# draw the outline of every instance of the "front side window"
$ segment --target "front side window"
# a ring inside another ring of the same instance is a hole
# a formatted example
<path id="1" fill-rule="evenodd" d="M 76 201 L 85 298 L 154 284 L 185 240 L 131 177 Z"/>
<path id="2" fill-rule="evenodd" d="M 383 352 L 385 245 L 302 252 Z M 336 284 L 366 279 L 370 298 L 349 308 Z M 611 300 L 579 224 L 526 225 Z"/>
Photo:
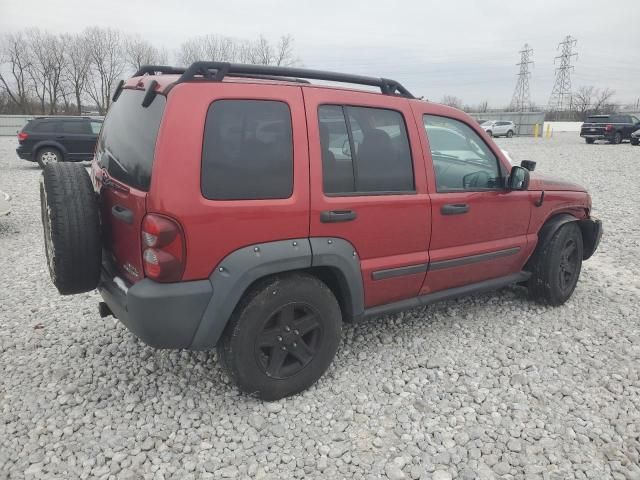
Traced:
<path id="1" fill-rule="evenodd" d="M 386 109 L 333 105 L 321 105 L 318 110 L 319 125 L 323 168 L 323 182 L 324 192 L 331 195 L 348 194 L 405 193 L 414 191 L 413 167 L 405 121 L 401 113 Z"/>
<path id="2" fill-rule="evenodd" d="M 423 119 L 431 153 L 438 192 L 472 191 L 502 188 L 503 181 L 497 158 L 474 130 L 464 123 L 450 118 L 431 115 L 424 115 Z"/>
<path id="3" fill-rule="evenodd" d="M 255 100 L 218 100 L 211 104 L 207 113 L 202 158 L 201 191 L 206 198 L 214 200 L 282 199 L 291 197 L 293 190 L 293 152 L 291 114 L 287 104 L 279 101 Z"/>

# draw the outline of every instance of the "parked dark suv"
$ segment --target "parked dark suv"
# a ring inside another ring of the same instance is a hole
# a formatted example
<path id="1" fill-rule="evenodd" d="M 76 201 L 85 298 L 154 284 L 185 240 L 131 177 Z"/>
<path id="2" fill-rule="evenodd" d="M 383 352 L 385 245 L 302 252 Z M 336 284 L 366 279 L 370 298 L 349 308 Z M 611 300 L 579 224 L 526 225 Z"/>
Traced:
<path id="1" fill-rule="evenodd" d="M 43 167 L 50 163 L 56 163 L 64 161 L 80 161 L 92 159 L 96 143 L 102 124 L 102 120 L 95 119 L 88 117 L 59 117 L 38 117 L 29 121 L 18 134 L 19 147 L 15 150 L 20 158 L 31 161 L 36 161 Z"/>
<path id="2" fill-rule="evenodd" d="M 585 138 L 586 143 L 592 144 L 597 140 L 605 140 L 615 144 L 620 144 L 624 140 L 631 140 L 631 134 L 640 128 L 640 121 L 637 117 L 627 114 L 612 114 L 610 115 L 592 115 L 587 118 L 581 129 L 580 136 Z"/>
<path id="3" fill-rule="evenodd" d="M 417 99 L 394 80 L 301 69 L 198 61 L 186 70 L 162 66 L 146 66 L 117 89 L 99 138 L 90 176 L 81 165 L 65 163 L 46 165 L 41 182 L 41 208 L 48 267 L 54 284 L 63 295 L 99 289 L 101 316 L 113 315 L 150 346 L 161 348 L 208 350 L 217 346 L 221 363 L 241 389 L 265 399 L 275 399 L 301 391 L 315 382 L 328 368 L 340 344 L 343 321 L 372 317 L 517 283 L 526 285 L 535 300 L 559 306 L 570 298 L 578 282 L 582 263 L 596 251 L 602 230 L 600 221 L 591 216 L 591 198 L 583 186 L 533 173 L 534 161 L 513 167 L 495 142 L 470 116 L 456 109 Z M 301 78 L 379 86 L 380 93 L 308 83 Z"/>

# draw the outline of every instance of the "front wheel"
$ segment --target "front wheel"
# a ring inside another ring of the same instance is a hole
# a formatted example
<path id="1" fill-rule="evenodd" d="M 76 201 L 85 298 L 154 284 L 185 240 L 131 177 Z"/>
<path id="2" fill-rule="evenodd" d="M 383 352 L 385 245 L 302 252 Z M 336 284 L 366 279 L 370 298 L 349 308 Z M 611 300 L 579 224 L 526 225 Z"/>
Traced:
<path id="1" fill-rule="evenodd" d="M 506 136 L 509 138 L 512 138 L 514 134 L 515 133 L 511 130 L 508 131 Z"/>
<path id="2" fill-rule="evenodd" d="M 296 273 L 271 277 L 259 282 L 247 292 L 237 307 L 217 347 L 221 363 L 241 390 L 265 400 L 276 400 L 303 391 L 316 382 L 330 365 L 336 353 L 341 337 L 341 310 L 335 297 L 327 285 L 317 278 L 307 274 Z"/>
<path id="3" fill-rule="evenodd" d="M 569 222 L 560 227 L 540 251 L 536 251 L 532 260 L 532 275 L 528 283 L 529 292 L 532 298 L 541 303 L 545 303 L 556 306 L 565 303 L 571 296 L 577 284 L 580 274 L 583 256 L 583 241 L 581 231 L 576 222 Z"/>
<path id="4" fill-rule="evenodd" d="M 493 135 L 492 131 L 488 130 L 487 133 L 490 137 L 493 137 Z"/>

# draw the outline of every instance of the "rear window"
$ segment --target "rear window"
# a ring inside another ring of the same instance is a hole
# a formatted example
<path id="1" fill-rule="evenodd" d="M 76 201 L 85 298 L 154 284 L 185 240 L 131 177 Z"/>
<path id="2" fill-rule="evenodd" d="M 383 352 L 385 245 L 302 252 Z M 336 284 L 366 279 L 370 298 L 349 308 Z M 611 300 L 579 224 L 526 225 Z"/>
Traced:
<path id="1" fill-rule="evenodd" d="M 605 117 L 600 116 L 596 117 L 590 116 L 589 118 L 588 116 L 586 123 L 606 123 L 610 122 L 610 120 L 609 116 L 603 116 Z"/>
<path id="2" fill-rule="evenodd" d="M 291 115 L 287 104 L 279 101 L 261 100 L 218 100 L 209 107 L 206 120 L 202 159 L 201 188 L 202 193 L 207 199 L 218 200 L 281 199 L 290 197 L 293 191 L 293 153 Z"/>
<path id="3" fill-rule="evenodd" d="M 110 176 L 128 185 L 145 191 L 149 189 L 157 135 L 167 99 L 161 95 L 157 95 L 151 104 L 146 108 L 142 107 L 144 92 L 125 88 L 121 93 L 117 101 L 111 105 L 104 122 L 96 150 L 96 157 L 99 164 L 106 169 Z"/>

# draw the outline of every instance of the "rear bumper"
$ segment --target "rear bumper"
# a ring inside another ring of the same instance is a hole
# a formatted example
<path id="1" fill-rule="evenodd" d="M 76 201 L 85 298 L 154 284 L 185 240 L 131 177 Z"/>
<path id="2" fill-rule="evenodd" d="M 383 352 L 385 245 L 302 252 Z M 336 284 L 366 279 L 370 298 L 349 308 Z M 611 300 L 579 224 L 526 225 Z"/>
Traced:
<path id="1" fill-rule="evenodd" d="M 598 247 L 601 239 L 603 230 L 601 220 L 591 217 L 591 218 L 578 221 L 583 235 L 583 259 L 587 260 L 594 254 Z"/>
<path id="2" fill-rule="evenodd" d="M 121 279 L 117 280 L 103 268 L 98 290 L 113 313 L 127 328 L 145 343 L 156 348 L 169 348 L 174 349 L 189 348 L 213 293 L 212 284 L 207 280 L 162 284 L 145 278 L 128 288 Z"/>
<path id="3" fill-rule="evenodd" d="M 20 146 L 16 148 L 16 152 L 19 158 L 30 161 L 33 161 L 33 156 L 31 151 L 29 151 L 25 150 L 22 146 Z"/>

